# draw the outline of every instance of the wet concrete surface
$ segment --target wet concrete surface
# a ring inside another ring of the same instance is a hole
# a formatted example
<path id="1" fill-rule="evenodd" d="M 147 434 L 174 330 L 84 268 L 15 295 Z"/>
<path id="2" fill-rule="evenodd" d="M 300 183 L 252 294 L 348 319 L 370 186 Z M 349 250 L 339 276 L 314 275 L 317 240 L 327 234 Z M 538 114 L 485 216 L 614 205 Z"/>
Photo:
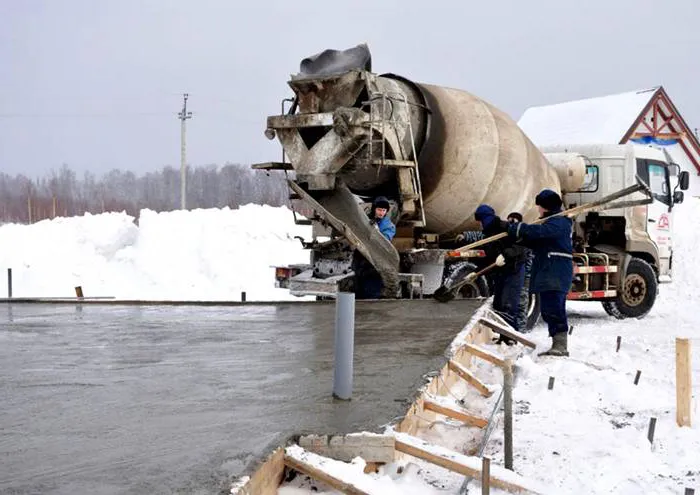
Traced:
<path id="1" fill-rule="evenodd" d="M 445 350 L 479 305 L 477 301 L 454 301 L 448 304 L 426 301 L 357 302 L 354 393 L 352 402 L 332 400 L 334 303 L 262 305 L 223 307 L 163 307 L 153 306 L 0 304 L 0 493 L 99 494 L 144 493 L 225 493 L 231 479 L 241 474 L 248 465 L 293 434 L 303 432 L 334 433 L 377 429 L 405 413 L 416 389 L 425 382 L 424 374 L 441 367 Z"/>

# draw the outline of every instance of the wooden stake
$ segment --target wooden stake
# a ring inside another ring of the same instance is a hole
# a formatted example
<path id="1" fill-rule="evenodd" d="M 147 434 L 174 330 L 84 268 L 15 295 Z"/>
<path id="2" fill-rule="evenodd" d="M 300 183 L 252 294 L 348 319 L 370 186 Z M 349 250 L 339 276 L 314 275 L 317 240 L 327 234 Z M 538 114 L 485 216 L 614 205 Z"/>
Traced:
<path id="1" fill-rule="evenodd" d="M 676 384 L 677 406 L 677 416 L 676 418 L 678 426 L 691 426 L 691 409 L 692 387 L 691 362 L 691 347 L 690 340 L 686 338 L 676 338 Z"/>
<path id="2" fill-rule="evenodd" d="M 83 298 L 83 291 L 81 286 L 76 286 L 75 288 L 76 296 L 79 298 Z"/>
<path id="3" fill-rule="evenodd" d="M 639 380 L 641 375 L 641 370 L 637 370 L 636 375 L 634 381 L 634 385 L 638 385 Z"/>
<path id="4" fill-rule="evenodd" d="M 482 461 L 482 475 L 481 479 L 482 491 L 482 495 L 490 495 L 490 458 L 484 457 Z"/>
<path id="5" fill-rule="evenodd" d="M 555 379 L 555 377 L 551 376 L 549 378 L 548 386 L 548 390 L 552 390 L 554 385 Z"/>
<path id="6" fill-rule="evenodd" d="M 616 351 L 617 352 L 619 352 L 621 344 L 622 339 L 621 336 L 617 336 Z"/>
<path id="7" fill-rule="evenodd" d="M 464 380 L 478 390 L 481 395 L 485 397 L 489 397 L 494 393 L 470 371 L 462 366 L 458 363 L 452 360 L 451 359 L 448 363 L 449 369 L 457 374 Z"/>

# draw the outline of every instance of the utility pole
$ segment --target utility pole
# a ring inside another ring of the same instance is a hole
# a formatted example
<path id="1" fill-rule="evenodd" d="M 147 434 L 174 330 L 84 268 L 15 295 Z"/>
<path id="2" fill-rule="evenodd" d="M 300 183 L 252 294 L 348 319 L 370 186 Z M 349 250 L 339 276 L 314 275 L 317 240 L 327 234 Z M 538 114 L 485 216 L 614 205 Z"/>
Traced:
<path id="1" fill-rule="evenodd" d="M 178 115 L 178 117 L 181 121 L 181 209 L 186 209 L 186 120 L 192 118 L 192 112 L 187 112 L 187 105 L 188 93 L 183 93 L 183 106 L 182 110 Z"/>

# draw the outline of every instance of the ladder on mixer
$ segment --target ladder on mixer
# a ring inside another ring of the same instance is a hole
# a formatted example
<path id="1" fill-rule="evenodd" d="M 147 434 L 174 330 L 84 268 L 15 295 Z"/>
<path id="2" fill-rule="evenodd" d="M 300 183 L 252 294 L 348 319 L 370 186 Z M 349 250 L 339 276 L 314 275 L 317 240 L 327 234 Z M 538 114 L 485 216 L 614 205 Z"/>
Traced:
<path id="1" fill-rule="evenodd" d="M 368 144 L 368 162 L 376 165 L 380 168 L 385 166 L 401 168 L 409 168 L 413 193 L 411 197 L 404 199 L 418 200 L 419 218 L 415 223 L 419 226 L 425 226 L 425 216 L 420 178 L 418 167 L 414 135 L 410 117 L 409 103 L 403 93 L 372 92 L 368 101 L 364 102 L 362 106 L 369 106 L 369 118 L 370 138 Z M 398 151 L 401 156 L 393 159 L 386 159 L 387 143 L 386 134 L 387 128 L 394 131 L 397 137 Z M 405 122 L 393 116 L 394 112 L 392 110 L 392 118 L 386 119 L 388 104 L 393 105 L 395 101 L 405 106 L 408 117 Z M 409 157 L 407 157 L 400 138 L 400 129 L 403 126 L 407 127 L 411 148 Z M 376 143 L 380 143 L 380 157 L 375 160 L 374 153 Z M 377 100 L 381 101 L 379 118 L 377 118 L 378 109 L 376 104 Z M 375 129 L 380 135 L 382 139 L 375 139 L 374 134 Z"/>

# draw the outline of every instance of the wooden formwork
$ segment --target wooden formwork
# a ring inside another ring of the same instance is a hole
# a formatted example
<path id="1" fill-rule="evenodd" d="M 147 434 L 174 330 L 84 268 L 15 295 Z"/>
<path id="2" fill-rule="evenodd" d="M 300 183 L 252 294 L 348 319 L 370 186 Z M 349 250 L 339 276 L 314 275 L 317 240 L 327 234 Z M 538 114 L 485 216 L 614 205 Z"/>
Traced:
<path id="1" fill-rule="evenodd" d="M 286 470 L 296 470 L 347 494 L 368 494 L 381 493 L 374 478 L 369 474 L 348 474 L 347 462 L 359 456 L 366 462 L 365 473 L 371 473 L 380 465 L 408 456 L 420 459 L 463 475 L 479 479 L 482 475 L 482 460 L 478 457 L 470 456 L 424 441 L 416 436 L 420 429 L 428 427 L 442 415 L 476 428 L 486 428 L 490 421 L 446 400 L 450 390 L 461 380 L 477 391 L 483 401 L 494 392 L 473 373 L 477 359 L 499 368 L 511 365 L 505 357 L 485 349 L 482 345 L 490 342 L 497 333 L 533 349 L 536 345 L 524 335 L 512 329 L 494 313 L 482 306 L 452 343 L 445 364 L 418 393 L 405 415 L 384 435 L 366 433 L 332 436 L 307 435 L 299 437 L 285 446 L 277 448 L 256 470 L 249 479 L 241 479 L 231 491 L 236 495 L 274 495 L 284 478 Z M 542 493 L 536 484 L 500 466 L 491 465 L 487 474 L 491 486 L 515 493 Z"/>

